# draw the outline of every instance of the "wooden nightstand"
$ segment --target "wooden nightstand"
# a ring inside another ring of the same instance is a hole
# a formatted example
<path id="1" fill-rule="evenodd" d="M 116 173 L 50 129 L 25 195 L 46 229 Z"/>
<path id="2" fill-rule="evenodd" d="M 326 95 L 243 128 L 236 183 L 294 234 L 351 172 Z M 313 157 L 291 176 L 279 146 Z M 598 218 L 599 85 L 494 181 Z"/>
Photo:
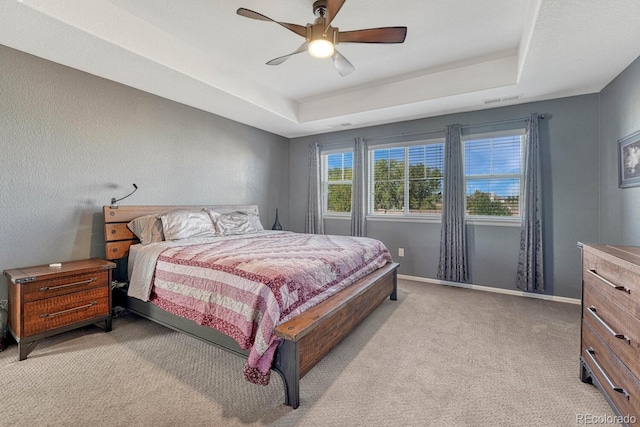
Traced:
<path id="1" fill-rule="evenodd" d="M 5 270 L 4 273 L 9 280 L 9 330 L 18 343 L 19 360 L 24 360 L 41 339 L 100 321 L 105 321 L 105 329 L 108 333 L 112 328 L 111 305 L 111 280 L 114 263 L 99 259 L 89 259 L 62 263 L 58 268 L 47 265 Z"/>

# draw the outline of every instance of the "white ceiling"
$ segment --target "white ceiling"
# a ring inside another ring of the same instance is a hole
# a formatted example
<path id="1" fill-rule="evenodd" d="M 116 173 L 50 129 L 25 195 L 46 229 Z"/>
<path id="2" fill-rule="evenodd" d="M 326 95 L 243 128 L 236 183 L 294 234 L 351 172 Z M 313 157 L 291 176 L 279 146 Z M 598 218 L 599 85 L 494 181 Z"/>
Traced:
<path id="1" fill-rule="evenodd" d="M 269 60 L 292 52 L 305 40 L 275 23 L 247 19 L 236 14 L 237 7 L 249 8 L 278 21 L 303 25 L 314 21 L 311 0 L 65 0 L 0 0 L 0 43 L 56 62 L 281 135 L 292 137 L 532 101 L 597 92 L 640 55 L 640 0 L 347 0 L 332 24 L 343 31 L 385 26 L 408 26 L 405 44 L 339 44 L 337 48 L 357 69 L 345 78 L 338 75 L 330 59 L 320 60 L 301 52 L 279 66 L 264 65 Z"/>

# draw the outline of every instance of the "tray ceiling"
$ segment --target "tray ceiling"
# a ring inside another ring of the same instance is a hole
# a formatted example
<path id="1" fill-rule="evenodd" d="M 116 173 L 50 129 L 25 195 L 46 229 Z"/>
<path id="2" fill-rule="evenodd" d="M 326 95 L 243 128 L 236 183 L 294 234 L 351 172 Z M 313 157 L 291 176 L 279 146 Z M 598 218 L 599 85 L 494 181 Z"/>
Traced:
<path id="1" fill-rule="evenodd" d="M 335 70 L 330 59 L 318 60 L 303 52 L 278 66 L 264 65 L 269 60 L 295 51 L 303 39 L 276 24 L 244 18 L 234 13 L 239 6 L 254 10 L 276 20 L 304 25 L 313 21 L 312 0 L 282 0 L 278 1 L 168 0 L 21 0 L 0 3 L 0 43 L 7 46 L 280 135 L 292 137 L 532 101 L 597 92 L 640 55 L 640 2 L 633 0 L 450 0 L 445 2 L 434 0 L 347 0 L 332 25 L 347 30 L 386 26 L 408 26 L 405 44 L 343 44 L 336 47 L 357 69 L 343 78 Z"/>

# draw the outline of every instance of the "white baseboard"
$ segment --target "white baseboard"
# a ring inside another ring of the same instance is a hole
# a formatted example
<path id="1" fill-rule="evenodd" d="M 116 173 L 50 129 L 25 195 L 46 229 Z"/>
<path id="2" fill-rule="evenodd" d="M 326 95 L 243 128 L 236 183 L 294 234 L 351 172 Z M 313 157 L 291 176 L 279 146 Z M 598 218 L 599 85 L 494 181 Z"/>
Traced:
<path id="1" fill-rule="evenodd" d="M 526 297 L 553 301 L 581 305 L 581 301 L 580 299 L 535 293 L 506 289 L 470 284 L 434 279 L 398 274 L 398 279 L 403 279 L 434 284 L 466 288 L 471 289 L 510 295 Z"/>

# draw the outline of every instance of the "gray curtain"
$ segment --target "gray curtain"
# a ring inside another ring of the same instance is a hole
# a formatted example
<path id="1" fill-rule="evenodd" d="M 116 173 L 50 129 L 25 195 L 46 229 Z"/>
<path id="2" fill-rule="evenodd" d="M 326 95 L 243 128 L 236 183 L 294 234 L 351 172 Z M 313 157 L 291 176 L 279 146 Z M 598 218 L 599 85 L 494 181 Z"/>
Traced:
<path id="1" fill-rule="evenodd" d="M 367 200 L 367 175 L 366 171 L 367 167 L 367 151 L 366 142 L 361 138 L 356 138 L 354 146 L 353 163 L 352 203 L 351 214 L 351 236 L 366 236 L 366 222 Z"/>
<path id="2" fill-rule="evenodd" d="M 542 220 L 542 191 L 540 165 L 539 134 L 539 114 L 534 112 L 528 120 L 524 154 L 524 172 L 521 233 L 519 259 L 517 274 L 517 287 L 525 291 L 544 292 L 543 255 Z"/>
<path id="3" fill-rule="evenodd" d="M 443 205 L 441 227 L 440 258 L 437 277 L 442 280 L 461 282 L 466 281 L 468 277 L 465 220 L 465 196 L 464 175 L 460 124 L 447 125 L 446 131 L 444 171 Z"/>
<path id="4" fill-rule="evenodd" d="M 312 142 L 309 146 L 309 183 L 307 215 L 305 221 L 305 232 L 313 234 L 324 234 L 322 214 L 321 191 L 320 192 L 321 182 L 320 144 Z"/>

